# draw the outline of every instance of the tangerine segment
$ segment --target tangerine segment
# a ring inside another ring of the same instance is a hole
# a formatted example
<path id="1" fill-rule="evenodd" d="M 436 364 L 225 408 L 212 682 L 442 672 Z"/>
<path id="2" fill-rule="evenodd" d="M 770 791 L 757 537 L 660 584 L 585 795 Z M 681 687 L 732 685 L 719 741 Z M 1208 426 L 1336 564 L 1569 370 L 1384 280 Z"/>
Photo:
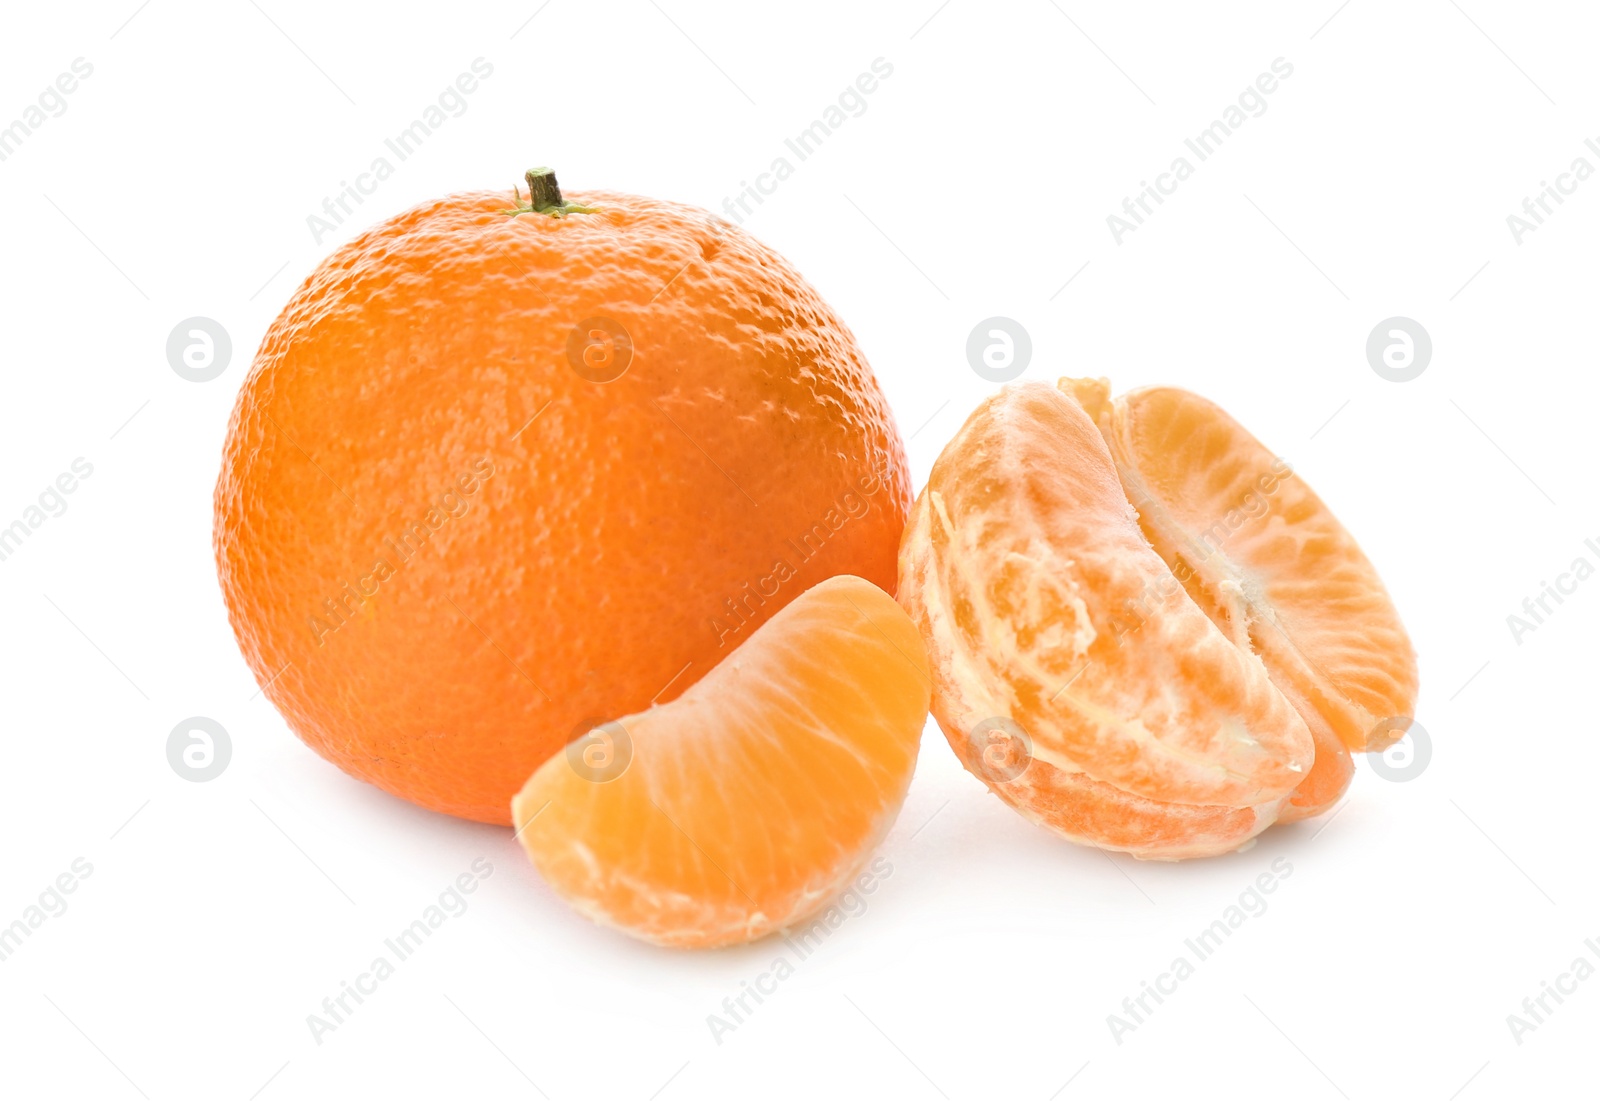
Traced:
<path id="1" fill-rule="evenodd" d="M 1175 388 L 1146 388 L 1109 401 L 1109 384 L 1102 380 L 1062 380 L 1061 387 L 1080 399 L 1098 423 L 1149 542 L 1235 642 L 1258 653 L 1278 688 L 1290 699 L 1314 731 L 1324 726 L 1353 752 L 1382 748 L 1406 728 L 1382 720 L 1412 714 L 1418 689 L 1417 664 L 1409 638 L 1377 572 L 1346 529 L 1303 480 L 1222 409 L 1200 396 Z M 1339 769 L 1336 752 L 1328 745 L 1328 769 Z"/>
<path id="2" fill-rule="evenodd" d="M 1236 850 L 1284 815 L 1275 802 L 1258 807 L 1194 806 L 1160 802 L 1131 794 L 1089 776 L 1053 768 L 1029 768 L 1001 794 L 1027 818 L 1079 842 L 1144 857 L 1173 860 Z"/>
<path id="3" fill-rule="evenodd" d="M 1313 736 L 1252 652 L 1224 633 L 1186 593 L 1140 529 L 1103 439 L 1079 403 L 1051 386 L 1033 383 L 1007 388 L 980 407 L 942 453 L 912 513 L 901 547 L 900 598 L 922 632 L 936 674 L 933 713 L 962 761 L 1023 813 L 1078 839 L 1147 856 L 1176 857 L 1231 850 L 1271 823 L 1313 765 Z M 1033 743 L 1027 769 L 1016 779 L 986 777 L 972 730 L 997 715 L 1017 723 Z"/>
<path id="4" fill-rule="evenodd" d="M 1347 790 L 1354 774 L 1354 762 L 1349 750 L 1332 729 L 1317 714 L 1296 703 L 1312 734 L 1315 746 L 1315 755 L 1311 770 L 1279 814 L 1278 822 L 1287 823 L 1313 817 L 1331 808 Z"/>
<path id="5" fill-rule="evenodd" d="M 889 595 L 865 580 L 844 574 L 825 581 L 799 596 L 676 700 L 605 725 L 626 766 L 612 779 L 602 760 L 597 774 L 570 748 L 540 766 L 511 804 L 524 849 L 555 891 L 586 916 L 648 941 L 681 948 L 747 942 L 804 919 L 826 905 L 857 873 L 891 826 L 907 793 L 929 704 L 929 669 L 918 630 Z"/>

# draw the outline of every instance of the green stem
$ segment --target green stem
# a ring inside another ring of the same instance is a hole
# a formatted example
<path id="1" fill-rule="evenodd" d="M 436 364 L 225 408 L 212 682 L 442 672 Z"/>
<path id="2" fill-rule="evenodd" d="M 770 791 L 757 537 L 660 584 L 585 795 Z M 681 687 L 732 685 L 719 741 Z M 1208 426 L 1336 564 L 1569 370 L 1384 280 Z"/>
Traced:
<path id="1" fill-rule="evenodd" d="M 502 212 L 511 216 L 530 213 L 544 214 L 553 217 L 559 218 L 571 213 L 597 213 L 598 208 L 573 203 L 564 199 L 553 170 L 546 167 L 528 169 L 524 176 L 530 191 L 528 206 L 522 205 L 520 188 L 513 188 L 517 205 L 512 209 Z"/>

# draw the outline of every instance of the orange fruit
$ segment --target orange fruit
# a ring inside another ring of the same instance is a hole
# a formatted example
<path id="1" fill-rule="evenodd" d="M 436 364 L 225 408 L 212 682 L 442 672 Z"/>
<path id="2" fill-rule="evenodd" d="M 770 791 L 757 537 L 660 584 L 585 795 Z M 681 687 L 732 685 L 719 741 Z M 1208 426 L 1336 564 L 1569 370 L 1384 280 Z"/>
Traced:
<path id="1" fill-rule="evenodd" d="M 963 763 L 1024 815 L 1072 839 L 1149 858 L 1173 859 L 1235 850 L 1271 824 L 1317 814 L 1336 802 L 1351 778 L 1350 750 L 1380 749 L 1405 729 L 1417 692 L 1416 664 L 1409 640 L 1375 570 L 1337 519 L 1293 471 L 1214 404 L 1180 389 L 1149 388 L 1112 401 L 1105 380 L 1063 380 L 1057 388 L 1035 383 L 1007 388 L 980 407 L 942 453 L 912 511 L 901 546 L 900 599 L 920 627 L 934 672 L 933 713 Z"/>
<path id="2" fill-rule="evenodd" d="M 652 942 L 680 948 L 746 942 L 802 921 L 824 907 L 857 875 L 896 817 L 909 785 L 929 704 L 928 666 L 918 629 L 885 592 L 860 578 L 840 575 L 798 596 L 685 693 L 673 701 L 598 727 L 537 770 L 512 803 L 520 838 L 534 864 L 559 895 L 594 920 Z"/>
<path id="3" fill-rule="evenodd" d="M 801 591 L 834 574 L 854 573 L 892 591 L 897 543 L 911 499 L 903 445 L 869 367 L 847 326 L 782 258 L 746 233 L 689 206 L 597 190 L 562 199 L 548 171 L 529 172 L 530 197 L 478 190 L 424 204 L 374 227 L 334 252 L 300 287 L 266 335 L 234 408 L 215 496 L 215 549 L 221 586 L 239 646 L 266 693 L 306 744 L 353 775 L 428 808 L 486 822 L 509 823 L 509 801 L 535 768 L 595 720 L 636 712 L 685 691 Z"/>

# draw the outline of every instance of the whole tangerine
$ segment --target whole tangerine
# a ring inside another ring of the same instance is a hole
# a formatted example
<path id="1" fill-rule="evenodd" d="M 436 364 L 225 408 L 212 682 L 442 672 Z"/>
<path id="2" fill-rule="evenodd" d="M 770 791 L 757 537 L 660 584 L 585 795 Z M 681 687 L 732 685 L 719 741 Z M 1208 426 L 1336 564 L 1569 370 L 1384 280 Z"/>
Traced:
<path id="1" fill-rule="evenodd" d="M 476 190 L 421 205 L 370 229 L 329 256 L 300 287 L 266 334 L 232 413 L 215 499 L 215 552 L 222 591 L 240 648 L 266 694 L 307 745 L 351 774 L 426 808 L 485 822 L 510 823 L 510 800 L 543 761 L 594 724 L 676 698 L 800 592 L 833 575 L 852 573 L 894 592 L 897 548 L 911 501 L 908 461 L 887 404 L 849 328 L 783 258 L 742 230 L 686 205 L 600 190 L 563 197 L 552 172 L 528 172 L 528 196 Z"/>

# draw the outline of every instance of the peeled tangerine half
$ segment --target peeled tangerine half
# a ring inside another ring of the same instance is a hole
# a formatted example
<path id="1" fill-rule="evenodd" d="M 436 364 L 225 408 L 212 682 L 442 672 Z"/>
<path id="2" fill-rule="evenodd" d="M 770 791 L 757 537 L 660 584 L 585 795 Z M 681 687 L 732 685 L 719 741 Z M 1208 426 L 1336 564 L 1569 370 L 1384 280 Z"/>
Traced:
<path id="1" fill-rule="evenodd" d="M 910 619 L 886 592 L 855 576 L 836 576 L 799 595 L 682 695 L 666 704 L 598 726 L 545 763 L 513 800 L 512 813 L 523 845 L 541 874 L 570 905 L 600 923 L 668 947 L 705 947 L 749 941 L 799 922 L 821 909 L 855 877 L 894 822 L 908 789 L 930 700 L 929 671 L 922 639 Z"/>
<path id="2" fill-rule="evenodd" d="M 1419 682 L 1412 647 L 1380 579 L 1351 536 L 1297 475 L 1215 404 L 1180 389 L 1152 387 L 1112 400 L 1105 379 L 1010 386 L 980 407 L 942 453 L 912 511 L 901 545 L 899 598 L 921 630 L 934 672 L 932 712 L 963 763 L 1019 812 L 1075 841 L 1161 860 L 1235 851 L 1271 824 L 1319 814 L 1335 803 L 1352 779 L 1351 752 L 1383 749 L 1408 729 Z"/>

